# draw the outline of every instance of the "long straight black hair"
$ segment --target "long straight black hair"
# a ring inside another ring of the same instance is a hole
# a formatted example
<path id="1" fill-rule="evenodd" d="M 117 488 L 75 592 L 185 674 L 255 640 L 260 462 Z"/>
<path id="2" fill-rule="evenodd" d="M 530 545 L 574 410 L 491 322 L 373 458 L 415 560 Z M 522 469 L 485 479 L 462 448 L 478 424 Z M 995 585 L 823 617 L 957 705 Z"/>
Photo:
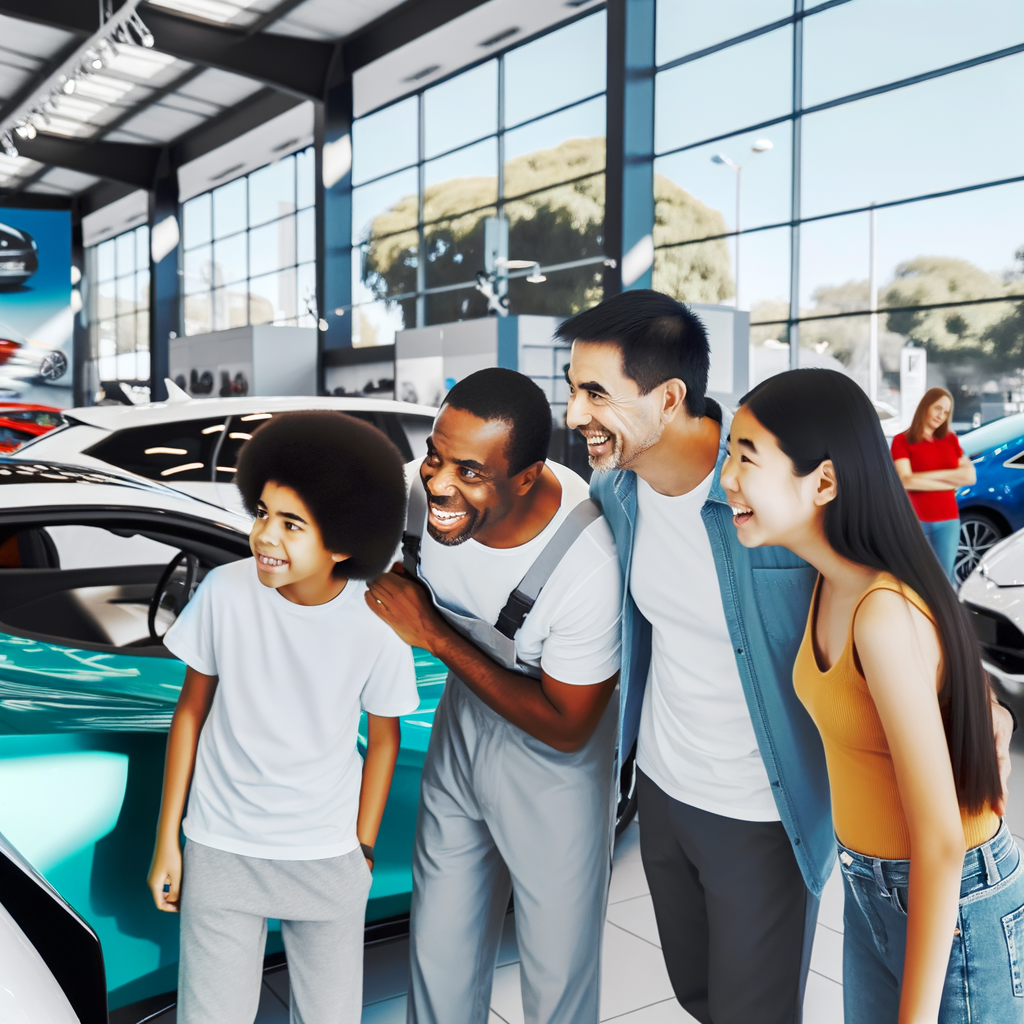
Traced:
<path id="1" fill-rule="evenodd" d="M 806 369 L 781 373 L 756 386 L 741 401 L 792 460 L 798 476 L 806 476 L 827 459 L 835 465 L 837 497 L 825 507 L 824 526 L 827 541 L 842 558 L 890 574 L 921 596 L 934 617 L 943 653 L 939 696 L 959 803 L 973 812 L 1001 797 L 1001 785 L 992 727 L 989 685 L 982 665 L 978 643 L 966 613 L 928 543 L 891 458 L 877 415 L 866 395 L 853 380 L 834 370 Z"/>

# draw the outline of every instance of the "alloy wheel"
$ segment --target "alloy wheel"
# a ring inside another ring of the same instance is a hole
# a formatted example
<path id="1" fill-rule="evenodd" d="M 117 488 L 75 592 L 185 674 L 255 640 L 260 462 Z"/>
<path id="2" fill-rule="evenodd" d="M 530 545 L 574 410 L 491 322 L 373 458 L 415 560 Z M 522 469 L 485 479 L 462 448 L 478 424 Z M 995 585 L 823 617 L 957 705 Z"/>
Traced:
<path id="1" fill-rule="evenodd" d="M 959 544 L 955 564 L 955 574 L 958 581 L 963 582 L 970 574 L 987 551 L 1002 539 L 1002 533 L 989 519 L 978 517 L 969 517 L 961 520 Z"/>

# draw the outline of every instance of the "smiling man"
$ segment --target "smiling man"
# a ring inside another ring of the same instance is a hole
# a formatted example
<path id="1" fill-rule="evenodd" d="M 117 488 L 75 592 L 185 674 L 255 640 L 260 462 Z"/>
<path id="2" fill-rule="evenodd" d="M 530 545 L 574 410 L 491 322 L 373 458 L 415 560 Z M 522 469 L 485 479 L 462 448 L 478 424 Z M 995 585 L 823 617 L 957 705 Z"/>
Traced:
<path id="1" fill-rule="evenodd" d="M 435 422 L 411 497 L 406 571 L 387 574 L 371 584 L 366 601 L 409 644 L 427 649 L 451 669 L 434 720 L 424 769 L 413 864 L 409 1020 L 418 1024 L 485 1024 L 505 912 L 514 891 L 525 1020 L 531 1024 L 598 1024 L 601 939 L 609 877 L 614 798 L 614 740 L 617 706 L 611 700 L 619 666 L 621 581 L 614 542 L 579 476 L 547 459 L 552 413 L 543 392 L 526 376 L 496 368 L 474 373 L 452 388 Z"/>
<path id="2" fill-rule="evenodd" d="M 564 323 L 558 334 L 573 343 L 567 423 L 585 436 L 595 472 L 591 490 L 613 528 L 628 586 L 623 622 L 621 751 L 636 743 L 641 849 L 667 968 L 678 1000 L 701 1024 L 781 1024 L 799 1020 L 818 901 L 835 856 L 824 757 L 814 726 L 792 692 L 790 677 L 814 582 L 813 569 L 781 548 L 746 549 L 738 544 L 718 475 L 726 452 L 729 418 L 706 394 L 710 350 L 704 326 L 684 305 L 656 292 L 630 290 Z"/>

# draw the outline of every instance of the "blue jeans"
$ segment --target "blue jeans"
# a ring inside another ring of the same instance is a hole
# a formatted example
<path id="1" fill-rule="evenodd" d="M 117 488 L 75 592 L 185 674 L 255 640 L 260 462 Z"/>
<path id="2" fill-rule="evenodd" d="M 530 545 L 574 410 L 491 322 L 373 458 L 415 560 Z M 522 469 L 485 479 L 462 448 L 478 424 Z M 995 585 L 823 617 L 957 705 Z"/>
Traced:
<path id="1" fill-rule="evenodd" d="M 1024 861 L 1005 823 L 992 841 L 967 852 L 964 863 L 957 930 L 951 937 L 951 950 L 938 1024 L 1010 1024 L 1024 1021 Z M 906 938 L 909 861 L 874 859 L 839 846 L 845 894 L 843 987 L 845 1024 L 893 1024 L 897 1021 Z"/>
<path id="2" fill-rule="evenodd" d="M 959 541 L 960 519 L 956 518 L 947 520 L 930 522 L 921 522 L 922 529 L 940 564 L 952 582 L 957 585 L 954 575 L 954 568 Z"/>

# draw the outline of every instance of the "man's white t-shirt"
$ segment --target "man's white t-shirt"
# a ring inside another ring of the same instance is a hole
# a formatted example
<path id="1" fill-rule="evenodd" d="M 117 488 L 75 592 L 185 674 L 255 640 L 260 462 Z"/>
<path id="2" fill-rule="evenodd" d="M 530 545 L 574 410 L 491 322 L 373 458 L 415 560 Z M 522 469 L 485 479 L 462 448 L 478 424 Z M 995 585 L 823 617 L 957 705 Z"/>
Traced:
<path id="1" fill-rule="evenodd" d="M 206 846 L 251 857 L 287 860 L 312 860 L 341 856 L 359 847 L 356 831 L 362 764 L 356 744 L 361 709 L 384 718 L 412 713 L 419 703 L 412 652 L 365 604 L 366 583 L 352 579 L 332 602 L 314 606 L 297 605 L 259 582 L 253 558 L 212 569 L 163 640 L 168 650 L 199 673 L 220 676 L 211 709 L 200 736 L 184 828 L 187 838 Z"/>
<path id="2" fill-rule="evenodd" d="M 630 592 L 639 610 L 653 625 L 653 642 L 651 663 L 641 714 L 637 762 L 642 771 L 671 797 L 694 807 L 730 818 L 754 821 L 780 820 L 749 714 L 724 613 L 718 577 L 708 535 L 700 513 L 710 491 L 713 471 L 700 485 L 682 496 L 664 496 L 637 477 L 638 510 L 630 576 Z"/>
<path id="3" fill-rule="evenodd" d="M 600 683 L 618 671 L 620 654 L 621 575 L 613 536 L 603 516 L 598 518 L 583 531 L 556 567 L 515 638 L 516 655 L 523 664 L 540 668 L 554 679 L 567 684 L 584 685 Z M 432 539 L 425 529 L 422 536 L 420 571 L 442 603 L 459 613 L 469 614 L 493 624 L 512 593 L 573 508 L 588 497 L 588 486 L 576 473 L 554 462 L 546 463 L 562 484 L 561 506 L 540 535 L 518 547 L 501 549 L 484 546 L 472 538 L 456 546 L 445 546 Z M 422 486 L 416 476 L 412 486 Z"/>

